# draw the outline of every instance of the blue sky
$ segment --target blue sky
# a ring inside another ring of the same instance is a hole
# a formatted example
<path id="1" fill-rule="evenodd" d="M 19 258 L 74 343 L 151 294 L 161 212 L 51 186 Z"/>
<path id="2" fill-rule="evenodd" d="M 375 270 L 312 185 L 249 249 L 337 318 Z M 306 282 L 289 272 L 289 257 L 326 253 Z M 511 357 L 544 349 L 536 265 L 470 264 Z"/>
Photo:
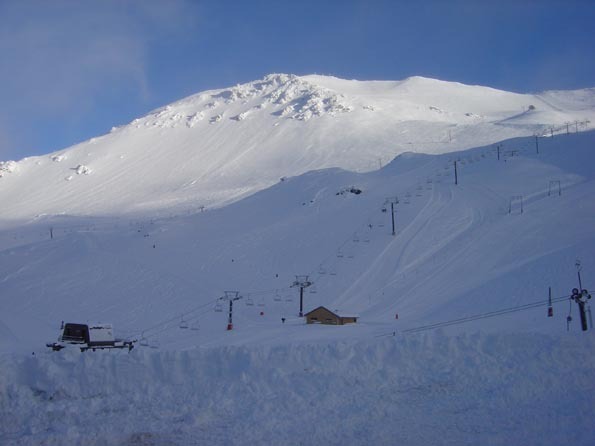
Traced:
<path id="1" fill-rule="evenodd" d="M 418 75 L 521 92 L 595 87 L 595 0 L 398 1 L 370 0 L 105 0 L 101 1 L 81 0 L 0 0 L 0 161 L 51 152 L 107 132 L 113 126 L 125 124 L 155 108 L 206 89 L 221 88 L 253 80 L 273 72 L 300 74 L 318 73 L 363 80 L 396 80 Z"/>

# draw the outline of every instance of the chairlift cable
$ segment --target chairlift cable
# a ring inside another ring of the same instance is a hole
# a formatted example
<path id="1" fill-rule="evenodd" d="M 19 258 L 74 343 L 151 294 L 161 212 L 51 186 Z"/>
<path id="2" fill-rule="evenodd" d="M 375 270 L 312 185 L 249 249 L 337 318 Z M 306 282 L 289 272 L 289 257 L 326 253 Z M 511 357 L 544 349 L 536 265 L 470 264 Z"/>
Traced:
<path id="1" fill-rule="evenodd" d="M 179 312 L 177 315 L 171 318 L 162 321 L 154 325 L 144 329 L 140 331 L 135 332 L 136 336 L 143 333 L 152 331 L 172 322 L 178 320 L 180 317 Z M 182 313 L 183 316 L 186 316 L 190 314 L 198 311 L 208 306 L 210 306 L 218 300 L 218 298 L 210 301 L 206 303 L 189 310 Z"/>
<path id="2" fill-rule="evenodd" d="M 540 307 L 541 306 L 547 306 L 550 302 L 541 300 L 541 301 L 531 303 L 499 310 L 465 317 L 426 325 L 404 330 L 401 333 L 415 333 L 447 326 L 456 325 L 481 319 L 489 318 L 526 310 Z M 567 295 L 552 299 L 552 303 L 557 303 L 568 299 L 571 296 Z"/>
<path id="3" fill-rule="evenodd" d="M 167 325 L 161 324 L 164 325 L 160 330 L 154 331 L 153 329 L 153 333 L 145 336 L 146 339 L 153 338 L 162 333 L 171 330 L 178 328 L 177 326 L 173 325 Z M 209 313 L 210 313 L 211 310 L 210 310 L 197 315 L 196 315 L 189 319 L 188 320 L 188 321 L 192 321 L 199 320 L 199 318 Z M 171 320 L 167 323 L 171 323 L 172 321 Z"/>
<path id="4" fill-rule="evenodd" d="M 173 317 L 162 321 L 152 326 L 139 331 L 133 332 L 133 337 L 138 337 L 141 333 L 151 332 L 150 334 L 143 336 L 146 338 L 152 338 L 159 334 L 169 330 L 181 327 L 174 325 L 176 324 L 171 325 L 174 321 L 179 320 L 180 316 L 177 315 Z M 210 313 L 212 309 L 194 315 L 189 318 L 189 315 L 197 312 L 207 307 L 211 307 L 212 303 L 218 303 L 219 298 L 211 300 L 206 303 L 186 311 L 182 313 L 182 317 L 186 323 L 196 320 Z M 253 293 L 244 293 L 242 294 L 259 295 L 271 294 L 285 289 L 289 290 L 289 287 L 258 291 Z"/>

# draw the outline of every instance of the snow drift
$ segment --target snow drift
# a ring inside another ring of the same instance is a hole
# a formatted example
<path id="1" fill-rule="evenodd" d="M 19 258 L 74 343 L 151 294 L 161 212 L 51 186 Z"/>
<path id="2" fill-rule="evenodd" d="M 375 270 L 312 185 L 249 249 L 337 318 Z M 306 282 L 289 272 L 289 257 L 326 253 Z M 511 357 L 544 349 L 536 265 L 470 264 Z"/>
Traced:
<path id="1" fill-rule="evenodd" d="M 13 445 L 62 445 L 67 437 L 70 443 L 91 445 L 296 444 L 393 444 L 424 445 L 439 442 L 446 445 L 572 444 L 589 446 L 594 439 L 592 430 L 595 362 L 590 354 L 595 346 L 593 337 L 571 337 L 564 339 L 533 335 L 471 335 L 448 338 L 437 332 L 431 335 L 364 340 L 354 343 L 325 343 L 263 347 L 234 347 L 166 353 L 133 352 L 121 354 L 48 354 L 32 357 L 2 358 L 1 368 L 9 372 L 0 375 L 0 441 Z"/>

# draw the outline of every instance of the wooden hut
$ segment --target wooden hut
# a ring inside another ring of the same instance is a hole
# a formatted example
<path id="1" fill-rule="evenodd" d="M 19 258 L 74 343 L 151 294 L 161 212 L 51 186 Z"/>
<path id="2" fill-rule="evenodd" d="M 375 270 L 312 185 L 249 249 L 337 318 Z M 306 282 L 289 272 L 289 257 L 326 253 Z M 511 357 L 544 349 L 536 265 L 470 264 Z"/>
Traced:
<path id="1" fill-rule="evenodd" d="M 357 316 L 340 315 L 333 312 L 323 306 L 320 306 L 309 312 L 305 314 L 307 324 L 316 324 L 339 325 L 343 325 L 349 323 L 357 323 Z"/>

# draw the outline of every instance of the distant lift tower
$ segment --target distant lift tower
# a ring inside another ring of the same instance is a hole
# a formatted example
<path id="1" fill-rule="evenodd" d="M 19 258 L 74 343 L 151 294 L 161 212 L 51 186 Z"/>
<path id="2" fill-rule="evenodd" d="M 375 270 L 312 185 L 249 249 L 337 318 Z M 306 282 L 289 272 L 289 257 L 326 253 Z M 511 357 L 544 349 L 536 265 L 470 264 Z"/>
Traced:
<path id="1" fill-rule="evenodd" d="M 233 302 L 238 300 L 242 298 L 242 296 L 239 296 L 239 292 L 237 291 L 224 291 L 225 295 L 219 299 L 226 301 L 229 301 L 229 306 L 228 321 L 227 330 L 232 330 L 233 328 L 233 322 L 232 318 L 233 310 Z"/>
<path id="2" fill-rule="evenodd" d="M 399 202 L 398 197 L 394 197 L 390 198 L 387 198 L 385 201 L 390 202 L 391 212 L 392 233 L 393 237 L 394 236 L 396 235 L 395 224 L 395 215 L 396 211 L 394 205 L 399 204 Z"/>
<path id="3" fill-rule="evenodd" d="M 299 317 L 303 317 L 303 293 L 304 289 L 312 285 L 312 282 L 308 280 L 308 276 L 306 275 L 296 275 L 296 280 L 293 282 L 292 287 L 299 287 L 300 289 L 300 300 Z"/>

